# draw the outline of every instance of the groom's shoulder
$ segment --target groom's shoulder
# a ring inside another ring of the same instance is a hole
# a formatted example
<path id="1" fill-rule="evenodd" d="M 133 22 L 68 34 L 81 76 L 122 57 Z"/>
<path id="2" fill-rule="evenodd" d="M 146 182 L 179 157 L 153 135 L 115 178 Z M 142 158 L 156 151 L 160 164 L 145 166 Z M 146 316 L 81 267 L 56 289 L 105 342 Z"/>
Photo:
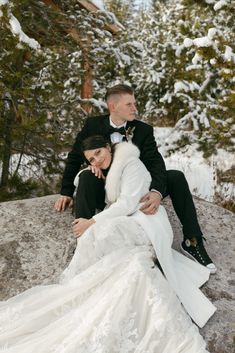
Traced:
<path id="1" fill-rule="evenodd" d="M 144 129 L 146 131 L 152 131 L 153 129 L 153 127 L 149 124 L 140 120 L 135 120 L 135 126 L 141 129 Z"/>
<path id="2" fill-rule="evenodd" d="M 99 122 L 104 121 L 110 116 L 107 114 L 103 114 L 105 115 L 99 115 L 89 116 L 86 118 L 86 122 L 89 124 L 90 123 L 101 123 Z"/>

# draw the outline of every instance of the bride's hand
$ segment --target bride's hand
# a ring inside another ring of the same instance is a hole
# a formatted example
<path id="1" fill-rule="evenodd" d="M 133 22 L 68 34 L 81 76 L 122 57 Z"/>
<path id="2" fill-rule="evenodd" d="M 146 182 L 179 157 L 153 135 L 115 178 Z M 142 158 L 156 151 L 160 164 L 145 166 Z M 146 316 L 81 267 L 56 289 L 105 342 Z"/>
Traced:
<path id="1" fill-rule="evenodd" d="M 91 166 L 91 165 L 88 167 L 89 171 L 90 169 L 92 173 L 95 174 L 96 177 L 100 178 L 105 179 L 105 178 L 103 174 L 102 169 L 99 168 L 95 166 Z"/>
<path id="2" fill-rule="evenodd" d="M 74 220 L 72 224 L 73 226 L 73 232 L 75 237 L 80 237 L 91 225 L 95 223 L 95 220 L 92 218 L 88 219 L 82 218 L 78 218 Z"/>

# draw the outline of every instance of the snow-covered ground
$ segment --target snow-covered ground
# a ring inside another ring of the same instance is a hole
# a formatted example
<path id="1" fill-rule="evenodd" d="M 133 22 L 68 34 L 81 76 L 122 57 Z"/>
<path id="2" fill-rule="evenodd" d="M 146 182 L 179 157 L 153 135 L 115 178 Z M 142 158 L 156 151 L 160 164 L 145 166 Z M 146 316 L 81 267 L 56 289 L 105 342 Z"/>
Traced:
<path id="1" fill-rule="evenodd" d="M 157 126 L 154 130 L 156 140 L 159 147 L 159 150 L 163 156 L 166 164 L 166 169 L 177 169 L 183 171 L 188 181 L 191 192 L 195 195 L 208 201 L 213 202 L 214 198 L 216 192 L 223 196 L 224 201 L 235 198 L 235 185 L 232 183 L 222 183 L 218 184 L 217 181 L 216 168 L 224 171 L 232 167 L 235 163 L 234 155 L 223 150 L 218 150 L 217 154 L 207 159 L 203 158 L 202 152 L 196 150 L 195 145 L 189 145 L 180 152 L 178 151 L 169 157 L 165 157 L 167 156 L 166 142 L 170 145 L 171 138 L 171 134 L 175 133 L 173 128 L 158 128 Z"/>
<path id="2" fill-rule="evenodd" d="M 188 181 L 191 192 L 196 196 L 211 202 L 214 201 L 215 192 L 219 193 L 225 201 L 235 199 L 235 185 L 231 183 L 217 183 L 216 168 L 225 171 L 235 164 L 234 157 L 232 154 L 222 150 L 218 150 L 216 155 L 208 159 L 204 159 L 201 152 L 196 150 L 194 145 L 185 147 L 181 152 L 178 151 L 169 157 L 167 155 L 166 142 L 170 145 L 173 128 L 161 128 L 157 127 L 154 130 L 156 140 L 160 151 L 164 158 L 167 169 L 177 169 L 183 171 Z M 22 164 L 19 170 L 20 176 L 25 180 L 32 178 L 39 179 L 43 178 L 43 163 L 40 167 L 33 163 L 31 157 L 25 155 L 22 159 Z M 14 155 L 11 160 L 11 173 L 13 173 L 18 163 L 19 155 Z M 61 157 L 66 160 L 66 153 L 62 153 Z M 62 170 L 64 166 L 61 164 Z M 1 164 L 0 166 L 0 173 L 1 171 Z"/>

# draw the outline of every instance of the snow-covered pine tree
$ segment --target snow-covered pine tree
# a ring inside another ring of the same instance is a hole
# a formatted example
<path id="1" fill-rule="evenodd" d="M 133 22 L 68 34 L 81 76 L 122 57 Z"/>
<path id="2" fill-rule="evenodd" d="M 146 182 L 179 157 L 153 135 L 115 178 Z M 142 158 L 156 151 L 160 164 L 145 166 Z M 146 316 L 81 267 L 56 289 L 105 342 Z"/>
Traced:
<path id="1" fill-rule="evenodd" d="M 196 143 L 199 149 L 203 150 L 205 156 L 211 155 L 219 147 L 232 150 L 232 126 L 234 126 L 234 39 L 234 9 L 229 1 L 203 1 L 197 2 L 189 0 L 169 0 L 167 1 L 153 1 L 151 11 L 144 11 L 132 17 L 128 29 L 128 36 L 132 42 L 138 42 L 143 49 L 141 58 L 133 56 L 131 65 L 128 72 L 128 78 L 136 90 L 142 117 L 154 125 L 175 126 L 175 132 L 172 136 L 168 147 L 169 153 L 190 143 Z"/>
<path id="2" fill-rule="evenodd" d="M 24 157 L 31 159 L 31 170 L 40 170 L 36 180 L 44 180 L 44 173 L 49 179 L 54 180 L 54 173 L 62 173 L 62 163 L 63 157 L 60 152 L 72 145 L 73 139 L 83 122 L 85 115 L 83 108 L 84 101 L 81 97 L 81 86 L 84 75 L 84 50 L 88 55 L 93 71 L 92 76 L 94 87 L 95 98 L 87 101 L 101 113 L 105 105 L 99 99 L 103 94 L 113 67 L 118 60 L 117 54 L 122 52 L 115 50 L 115 40 L 107 29 L 107 23 L 114 23 L 114 17 L 107 12 L 91 13 L 84 9 L 75 1 L 38 1 L 34 2 L 10 0 L 1 3 L 1 23 L 0 34 L 2 50 L 0 54 L 1 95 L 1 107 L 6 110 L 0 122 L 2 135 L 5 130 L 7 109 L 11 108 L 11 124 L 7 123 L 9 128 L 1 138 L 1 159 L 3 160 L 4 150 L 8 149 L 8 164 L 5 169 L 7 177 L 4 183 L 9 185 L 9 176 L 16 175 L 19 171 L 18 167 L 23 164 Z M 20 156 L 18 166 L 14 169 L 10 168 L 10 157 L 17 152 Z M 44 192 L 52 192 L 52 183 L 48 182 L 44 184 Z M 10 24 L 13 17 L 14 29 Z M 10 106 L 9 101 L 4 97 L 10 97 Z M 6 133 L 10 137 L 6 140 Z M 109 66 L 109 72 L 105 69 Z M 79 40 L 74 40 L 79 36 Z M 88 49 L 87 53 L 84 49 Z"/>
<path id="3" fill-rule="evenodd" d="M 176 82 L 175 80 L 173 95 L 174 93 L 183 104 L 182 114 L 176 125 L 177 129 L 188 130 L 188 135 L 190 140 L 190 130 L 194 132 L 198 146 L 204 153 L 205 158 L 210 155 L 216 153 L 217 148 L 223 148 L 229 151 L 233 151 L 233 138 L 235 118 L 235 89 L 234 74 L 235 70 L 234 37 L 235 26 L 233 21 L 234 17 L 234 8 L 229 1 L 224 1 L 222 7 L 222 2 L 208 1 L 195 2 L 190 0 L 185 0 L 181 2 L 183 7 L 181 14 L 180 25 L 184 34 L 184 39 L 176 49 L 176 56 L 185 63 Z"/>

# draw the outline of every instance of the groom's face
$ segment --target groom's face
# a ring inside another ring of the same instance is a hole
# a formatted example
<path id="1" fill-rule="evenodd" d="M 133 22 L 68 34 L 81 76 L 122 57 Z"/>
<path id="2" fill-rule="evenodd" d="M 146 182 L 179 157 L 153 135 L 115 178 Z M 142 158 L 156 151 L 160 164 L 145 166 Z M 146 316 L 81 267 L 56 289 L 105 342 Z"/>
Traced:
<path id="1" fill-rule="evenodd" d="M 132 121 L 136 118 L 137 112 L 136 103 L 134 95 L 126 94 L 119 94 L 112 97 L 111 97 L 109 103 L 108 101 L 108 105 L 111 115 L 111 117 L 120 121 L 121 120 L 124 122 L 128 121 Z"/>

